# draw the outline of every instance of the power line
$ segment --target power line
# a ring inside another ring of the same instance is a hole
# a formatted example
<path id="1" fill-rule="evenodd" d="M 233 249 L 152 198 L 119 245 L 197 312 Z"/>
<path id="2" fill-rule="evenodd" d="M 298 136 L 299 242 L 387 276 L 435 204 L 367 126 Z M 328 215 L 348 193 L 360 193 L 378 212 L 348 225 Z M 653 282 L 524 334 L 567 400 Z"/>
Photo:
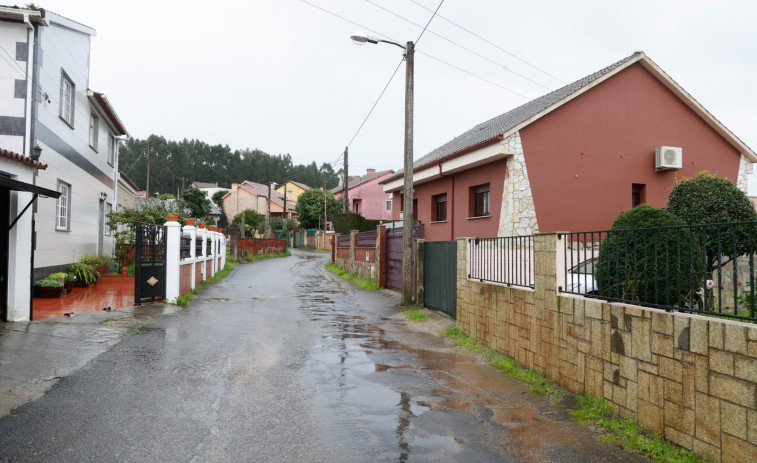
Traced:
<path id="1" fill-rule="evenodd" d="M 369 118 L 384 94 L 393 79 L 400 68 L 403 61 L 404 61 L 404 57 L 400 61 L 382 90 L 379 96 L 376 100 L 373 105 L 347 146 L 350 146 L 357 136 Z"/>
<path id="2" fill-rule="evenodd" d="M 545 89 L 550 90 L 550 88 L 522 74 L 505 67 L 501 64 L 494 60 L 456 42 L 429 29 L 428 32 L 470 53 L 495 65 L 499 68 L 516 75 L 528 81 Z M 371 0 L 364 0 L 367 2 L 382 10 L 418 27 L 422 26 L 405 17 L 378 4 Z"/>
<path id="3" fill-rule="evenodd" d="M 441 15 L 437 15 L 442 19 L 492 46 L 500 50 L 514 58 L 563 84 L 566 84 L 566 82 L 533 64 L 498 45 L 492 42 L 459 24 Z M 429 8 L 415 0 L 408 0 L 420 7 L 428 11 L 432 11 Z"/>
<path id="4" fill-rule="evenodd" d="M 444 2 L 446 0 L 441 0 L 439 4 L 436 9 L 436 10 L 433 11 L 432 15 L 429 19 L 425 26 L 416 40 L 415 42 L 416 46 L 417 44 L 423 35 L 426 31 L 431 22 L 437 14 L 438 11 Z"/>

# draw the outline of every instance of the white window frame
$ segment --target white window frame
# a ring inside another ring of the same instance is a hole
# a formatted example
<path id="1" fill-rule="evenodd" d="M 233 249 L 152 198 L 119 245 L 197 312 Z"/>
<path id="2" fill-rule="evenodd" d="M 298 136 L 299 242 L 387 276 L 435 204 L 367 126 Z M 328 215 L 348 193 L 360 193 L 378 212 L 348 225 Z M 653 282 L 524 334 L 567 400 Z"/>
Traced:
<path id="1" fill-rule="evenodd" d="M 57 202 L 56 219 L 56 230 L 63 231 L 70 231 L 71 194 L 71 185 L 59 180 L 58 183 L 58 191 L 62 193 Z"/>
<path id="2" fill-rule="evenodd" d="M 389 212 L 392 211 L 392 200 L 390 199 L 388 200 L 386 200 L 385 209 L 385 210 Z"/>
<path id="3" fill-rule="evenodd" d="M 60 98 L 60 110 L 59 115 L 69 126 L 74 127 L 75 103 L 75 85 L 68 75 L 61 69 Z"/>
<path id="4" fill-rule="evenodd" d="M 98 152 L 99 127 L 99 116 L 93 111 L 90 116 L 89 137 L 89 145 L 94 151 Z"/>
<path id="5" fill-rule="evenodd" d="M 108 148 L 107 157 L 108 155 L 107 161 L 110 166 L 115 166 L 115 160 L 116 146 L 117 140 L 112 134 L 108 134 Z"/>

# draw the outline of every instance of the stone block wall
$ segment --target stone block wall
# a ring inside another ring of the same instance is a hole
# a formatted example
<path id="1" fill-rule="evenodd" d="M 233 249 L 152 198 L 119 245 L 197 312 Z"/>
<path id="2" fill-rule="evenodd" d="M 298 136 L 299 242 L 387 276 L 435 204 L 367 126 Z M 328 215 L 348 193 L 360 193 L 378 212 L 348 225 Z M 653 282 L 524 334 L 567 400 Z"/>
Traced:
<path id="1" fill-rule="evenodd" d="M 556 293 L 558 248 L 562 245 L 555 234 L 541 234 L 535 240 L 535 289 L 508 287 L 468 280 L 466 270 L 467 242 L 458 242 L 458 328 L 487 345 L 515 359 L 522 365 L 536 370 L 572 392 L 604 397 L 619 416 L 633 419 L 669 440 L 716 462 L 734 462 L 757 461 L 757 327 L 739 322 L 613 303 L 571 295 L 562 296 Z"/>
<path id="2" fill-rule="evenodd" d="M 350 237 L 350 248 L 344 248 L 337 247 L 334 264 L 346 271 L 364 280 L 379 283 L 380 265 L 380 261 L 379 257 L 381 253 L 380 242 L 380 233 L 377 235 L 375 248 L 360 247 L 356 247 L 355 242 L 355 237 L 358 231 L 352 231 Z M 335 240 L 338 241 L 338 233 Z M 366 254 L 368 258 L 366 261 Z"/>

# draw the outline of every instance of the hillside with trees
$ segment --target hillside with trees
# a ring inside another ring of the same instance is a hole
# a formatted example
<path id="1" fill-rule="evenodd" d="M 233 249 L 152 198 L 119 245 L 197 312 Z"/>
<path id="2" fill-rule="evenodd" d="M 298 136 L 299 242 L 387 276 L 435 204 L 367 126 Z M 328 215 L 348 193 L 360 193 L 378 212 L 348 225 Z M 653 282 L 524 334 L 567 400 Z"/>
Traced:
<path id="1" fill-rule="evenodd" d="M 147 189 L 148 165 L 149 157 L 149 193 L 172 193 L 180 198 L 181 192 L 195 181 L 215 183 L 222 187 L 229 187 L 233 182 L 240 183 L 245 180 L 266 184 L 270 182 L 282 183 L 287 180 L 299 182 L 315 188 L 323 188 L 324 181 L 329 189 L 338 186 L 341 169 L 335 172 L 330 164 L 324 162 L 319 168 L 315 162 L 308 165 L 294 165 L 289 154 L 271 155 L 257 149 L 232 150 L 228 145 L 210 145 L 198 140 L 171 141 L 156 135 L 152 135 L 146 139 L 129 138 L 120 150 L 119 169 L 126 173 L 141 189 Z"/>

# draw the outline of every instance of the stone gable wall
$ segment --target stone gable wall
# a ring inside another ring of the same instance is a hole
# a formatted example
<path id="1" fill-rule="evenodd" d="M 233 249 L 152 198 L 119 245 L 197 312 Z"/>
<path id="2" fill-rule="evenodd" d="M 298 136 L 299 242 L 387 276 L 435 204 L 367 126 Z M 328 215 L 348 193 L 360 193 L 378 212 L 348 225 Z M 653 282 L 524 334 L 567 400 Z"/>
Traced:
<path id="1" fill-rule="evenodd" d="M 558 250 L 561 245 L 556 234 L 542 234 L 535 237 L 535 290 L 468 281 L 466 272 L 467 242 L 462 238 L 458 244 L 458 328 L 492 348 L 515 359 L 523 366 L 534 369 L 574 393 L 587 393 L 605 398 L 619 416 L 633 419 L 669 440 L 716 462 L 757 461 L 757 327 L 739 322 L 613 303 L 576 296 L 560 296 L 556 291 Z"/>

